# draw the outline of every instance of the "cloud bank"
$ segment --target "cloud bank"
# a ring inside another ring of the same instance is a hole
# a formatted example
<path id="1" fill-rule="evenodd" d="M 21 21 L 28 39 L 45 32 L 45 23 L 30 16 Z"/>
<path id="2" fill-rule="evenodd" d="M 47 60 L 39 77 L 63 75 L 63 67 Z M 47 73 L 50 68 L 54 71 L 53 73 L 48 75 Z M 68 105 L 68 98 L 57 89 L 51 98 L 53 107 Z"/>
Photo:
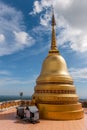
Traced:
<path id="1" fill-rule="evenodd" d="M 16 52 L 17 51 L 22 50 L 26 47 L 29 47 L 33 45 L 34 43 L 34 39 L 26 32 L 26 28 L 23 22 L 23 16 L 22 12 L 15 9 L 16 8 L 10 7 L 10 6 L 3 3 L 0 3 L 0 56 L 11 54 Z"/>
<path id="2" fill-rule="evenodd" d="M 41 1 L 36 0 L 34 3 L 33 10 L 30 14 L 34 15 L 39 14 L 41 14 L 40 19 L 40 24 L 44 26 L 48 26 L 50 20 L 51 14 L 50 8 L 53 3 L 55 14 L 57 26 L 57 28 L 61 29 L 60 34 L 57 35 L 57 38 L 59 42 L 59 45 L 65 46 L 66 41 L 68 43 L 67 45 L 70 49 L 74 51 L 83 53 L 87 51 L 87 14 L 86 16 L 87 8 L 87 1 L 85 0 L 84 1 L 78 0 L 39 0 Z M 42 14 L 43 12 L 43 16 Z M 59 31 L 58 29 L 57 31 Z"/>
<path id="3" fill-rule="evenodd" d="M 78 69 L 74 68 L 70 68 L 69 70 L 73 78 L 78 79 L 86 79 L 87 81 L 87 68 L 76 68 Z"/>

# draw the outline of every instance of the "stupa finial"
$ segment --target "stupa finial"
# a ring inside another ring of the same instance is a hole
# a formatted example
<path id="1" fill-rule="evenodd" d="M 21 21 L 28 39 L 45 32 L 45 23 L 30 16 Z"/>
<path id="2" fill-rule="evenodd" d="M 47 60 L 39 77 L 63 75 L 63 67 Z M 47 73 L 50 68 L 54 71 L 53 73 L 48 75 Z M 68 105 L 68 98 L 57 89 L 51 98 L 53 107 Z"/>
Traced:
<path id="1" fill-rule="evenodd" d="M 59 52 L 56 45 L 56 36 L 54 26 L 55 28 L 56 23 L 54 13 L 54 9 L 52 5 L 52 24 L 51 22 L 52 28 L 52 35 L 51 48 L 49 52 L 50 53 L 59 53 Z"/>
<path id="2" fill-rule="evenodd" d="M 52 26 L 55 26 L 56 25 L 54 13 L 54 9 L 52 5 Z"/>

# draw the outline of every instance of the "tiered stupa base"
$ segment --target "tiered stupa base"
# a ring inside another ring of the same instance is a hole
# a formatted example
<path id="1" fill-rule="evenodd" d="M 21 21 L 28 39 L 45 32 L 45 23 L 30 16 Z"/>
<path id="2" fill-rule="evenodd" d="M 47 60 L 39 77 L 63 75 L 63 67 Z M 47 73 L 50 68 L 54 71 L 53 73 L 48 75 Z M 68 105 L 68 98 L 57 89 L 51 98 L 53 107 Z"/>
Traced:
<path id="1" fill-rule="evenodd" d="M 48 119 L 53 120 L 75 120 L 80 119 L 84 117 L 84 114 L 81 103 L 79 103 L 77 104 L 59 105 L 45 104 L 38 104 L 38 106 L 40 114 L 40 118 L 43 119 L 47 119 L 50 120 Z"/>

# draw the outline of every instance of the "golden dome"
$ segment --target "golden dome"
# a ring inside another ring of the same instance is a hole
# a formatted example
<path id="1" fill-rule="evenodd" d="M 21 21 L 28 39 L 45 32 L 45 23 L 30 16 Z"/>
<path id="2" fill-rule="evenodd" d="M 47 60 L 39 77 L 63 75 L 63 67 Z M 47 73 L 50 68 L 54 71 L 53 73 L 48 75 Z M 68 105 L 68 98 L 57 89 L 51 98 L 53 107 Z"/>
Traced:
<path id="1" fill-rule="evenodd" d="M 51 81 L 50 82 L 52 81 L 53 82 L 63 82 L 64 84 L 64 81 L 70 83 L 72 83 L 73 82 L 71 77 L 68 72 L 66 63 L 63 57 L 59 54 L 51 54 L 53 55 L 48 55 L 44 61 L 42 67 L 41 73 L 39 77 L 37 78 L 37 82 L 42 82 L 40 81 L 44 82 L 42 81 L 47 82 Z"/>
<path id="2" fill-rule="evenodd" d="M 68 72 L 66 63 L 64 59 L 61 55 L 48 55 L 44 61 L 42 67 L 41 75 L 39 76 L 43 75 L 47 75 L 45 76 L 50 75 L 50 76 L 53 75 L 65 75 L 69 76 L 69 73 Z"/>
<path id="3" fill-rule="evenodd" d="M 69 76 L 68 71 L 66 65 L 66 63 L 62 56 L 60 55 L 49 55 L 44 61 L 42 67 L 41 75 L 67 75 L 68 74 Z"/>

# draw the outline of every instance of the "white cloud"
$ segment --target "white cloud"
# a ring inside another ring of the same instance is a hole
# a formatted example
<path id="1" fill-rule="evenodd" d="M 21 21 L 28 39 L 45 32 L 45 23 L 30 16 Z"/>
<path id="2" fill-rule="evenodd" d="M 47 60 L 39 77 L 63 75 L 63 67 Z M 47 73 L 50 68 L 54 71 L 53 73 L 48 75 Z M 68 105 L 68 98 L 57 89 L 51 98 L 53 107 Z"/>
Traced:
<path id="1" fill-rule="evenodd" d="M 10 84 L 16 85 L 14 84 L 19 85 L 24 85 L 33 83 L 35 80 L 23 80 L 25 81 L 13 78 L 5 78 L 2 80 L 1 78 L 2 85 L 6 85 L 7 84 L 12 85 Z M 4 81 L 4 82 L 3 83 L 3 81 Z"/>
<path id="2" fill-rule="evenodd" d="M 0 34 L 0 43 L 4 42 L 5 40 L 5 36 L 2 34 Z"/>
<path id="3" fill-rule="evenodd" d="M 0 56 L 11 54 L 15 52 L 23 49 L 28 46 L 30 46 L 34 44 L 34 40 L 31 35 L 26 32 L 26 28 L 23 21 L 24 21 L 23 19 L 23 15 L 21 11 L 19 11 L 12 7 L 0 2 L 0 43 L 3 43 L 1 44 L 0 45 Z"/>
<path id="4" fill-rule="evenodd" d="M 49 14 L 47 12 L 45 15 L 41 15 L 40 18 L 40 24 L 44 26 L 48 26 L 49 22 L 51 18 Z"/>
<path id="5" fill-rule="evenodd" d="M 33 78 L 31 79 L 25 80 L 16 78 L 12 78 L 12 77 L 7 78 L 3 77 L 5 78 L 0 78 L 0 90 L 1 88 L 0 94 L 3 95 L 1 94 L 7 95 L 5 94 L 13 95 L 17 95 L 19 92 L 24 91 L 22 92 L 26 95 L 32 95 L 33 93 L 35 80 Z"/>
<path id="6" fill-rule="evenodd" d="M 40 0 L 42 1 L 37 0 L 34 2 L 33 11 L 29 14 L 34 14 L 42 12 L 45 8 L 45 10 L 48 8 L 52 6 L 54 6 L 55 9 L 55 6 L 61 8 L 61 9 L 65 9 L 71 5 L 73 1 L 74 0 L 65 0 L 67 1 L 63 0 Z"/>
<path id="7" fill-rule="evenodd" d="M 0 70 L 0 76 L 7 76 L 11 75 L 11 72 L 10 72 L 6 70 Z"/>
<path id="8" fill-rule="evenodd" d="M 22 91 L 26 94 L 28 95 L 32 95 L 34 89 L 35 81 L 35 80 L 37 76 L 36 74 L 32 75 L 33 76 L 29 78 L 25 77 L 27 78 L 25 80 L 24 77 L 16 77 L 18 76 L 15 77 L 10 71 L 6 70 L 0 70 L 0 94 L 9 94 L 16 95 L 21 91 Z"/>
<path id="9" fill-rule="evenodd" d="M 35 14 L 34 15 L 41 12 L 42 11 L 46 8 L 49 7 L 50 3 L 51 5 L 51 0 L 42 0 L 40 1 L 37 0 L 34 2 L 33 11 L 29 13 L 31 14 Z M 45 7 L 45 8 L 44 9 L 44 7 Z"/>
<path id="10" fill-rule="evenodd" d="M 64 10 L 68 8 L 69 8 L 73 1 L 74 0 L 57 0 L 53 1 L 54 8 L 56 6 L 57 8 L 57 5 L 60 9 L 64 9 Z"/>
<path id="11" fill-rule="evenodd" d="M 14 32 L 16 42 L 20 43 L 20 45 L 32 46 L 30 45 L 32 45 L 34 41 L 32 37 L 27 33 L 23 31 L 19 32 L 14 31 L 13 34 Z"/>
<path id="12" fill-rule="evenodd" d="M 50 19 L 49 17 L 51 17 L 51 11 L 50 13 L 49 9 L 53 3 L 54 7 L 55 15 L 56 18 L 57 28 L 59 27 L 59 29 L 62 28 L 63 28 L 61 32 L 60 33 L 57 37 L 59 42 L 58 43 L 63 46 L 68 40 L 70 42 L 66 45 L 74 51 L 79 52 L 86 52 L 87 50 L 87 14 L 86 16 L 87 8 L 87 0 L 81 1 L 83 0 L 49 0 L 40 0 L 42 1 L 37 1 L 38 4 L 33 8 L 33 13 L 35 14 L 40 13 L 44 13 L 43 11 L 47 12 L 46 13 L 40 16 L 40 24 L 44 26 L 48 26 Z M 41 10 L 37 11 L 37 9 L 38 8 Z M 34 4 L 36 2 L 35 0 Z M 60 30 L 56 30 L 58 31 Z"/>
<path id="13" fill-rule="evenodd" d="M 34 14 L 41 12 L 42 8 L 40 4 L 40 2 L 36 1 L 34 3 Z"/>
<path id="14" fill-rule="evenodd" d="M 83 79 L 87 80 L 87 68 L 70 68 L 69 70 L 71 74 L 74 79 L 79 79 L 79 80 Z"/>
<path id="15" fill-rule="evenodd" d="M 28 38 L 28 34 L 25 32 L 16 32 L 14 31 L 16 41 L 22 44 L 25 44 L 26 43 Z"/>

